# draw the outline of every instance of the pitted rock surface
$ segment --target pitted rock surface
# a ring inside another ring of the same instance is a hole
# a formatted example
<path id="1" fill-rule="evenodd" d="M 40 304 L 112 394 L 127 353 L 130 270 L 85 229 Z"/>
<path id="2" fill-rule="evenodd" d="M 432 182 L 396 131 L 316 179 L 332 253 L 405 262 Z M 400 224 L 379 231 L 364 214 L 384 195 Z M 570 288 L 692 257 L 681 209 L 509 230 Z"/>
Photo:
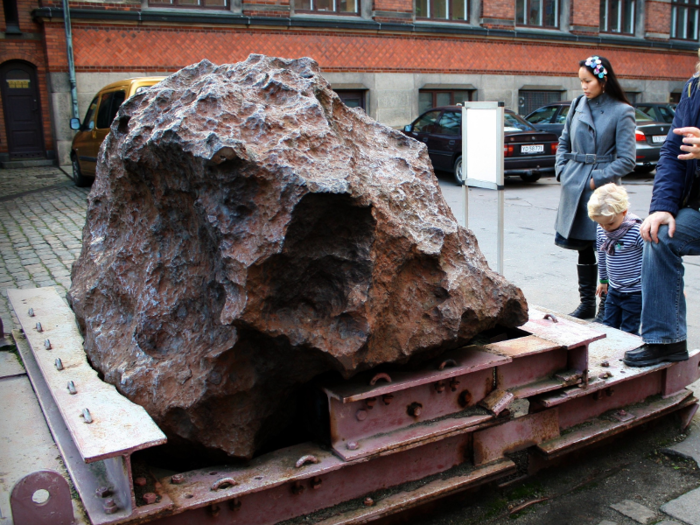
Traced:
<path id="1" fill-rule="evenodd" d="M 289 60 L 252 55 L 243 63 L 218 66 L 204 61 L 184 69 L 127 101 L 121 108 L 100 151 L 96 180 L 91 192 L 81 255 L 73 269 L 69 299 L 85 337 L 85 349 L 92 364 L 127 397 L 144 406 L 170 438 L 246 458 L 286 429 L 295 412 L 299 387 L 320 374 L 335 369 L 346 376 L 385 363 L 403 363 L 413 356 L 432 355 L 467 343 L 475 334 L 498 325 L 513 327 L 527 321 L 527 305 L 520 290 L 489 269 L 471 232 L 459 226 L 443 198 L 424 145 L 342 104 L 312 59 Z"/>

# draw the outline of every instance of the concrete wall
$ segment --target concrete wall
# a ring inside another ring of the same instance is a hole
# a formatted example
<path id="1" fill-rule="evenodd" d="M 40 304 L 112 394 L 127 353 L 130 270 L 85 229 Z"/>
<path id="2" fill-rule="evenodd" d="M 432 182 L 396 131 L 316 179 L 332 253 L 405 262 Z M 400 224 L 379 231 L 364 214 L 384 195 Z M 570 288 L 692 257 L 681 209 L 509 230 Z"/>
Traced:
<path id="1" fill-rule="evenodd" d="M 582 93 L 577 75 L 573 74 L 569 77 L 550 77 L 515 75 L 471 75 L 387 73 L 328 73 L 324 76 L 333 86 L 361 85 L 367 88 L 366 101 L 368 115 L 383 123 L 398 128 L 408 124 L 418 116 L 418 92 L 425 85 L 439 85 L 449 89 L 454 86 L 470 84 L 476 87 L 475 99 L 483 101 L 492 100 L 504 101 L 507 109 L 518 110 L 518 91 L 524 86 L 539 86 L 565 90 L 561 98 L 569 101 Z M 70 164 L 70 144 L 74 133 L 69 126 L 71 106 L 68 73 L 51 73 L 50 81 L 52 117 L 59 161 L 62 166 Z M 114 73 L 76 73 L 80 118 L 83 118 L 93 97 L 103 86 L 119 80 L 133 77 L 166 75 L 167 73 L 134 71 Z M 683 88 L 683 81 L 620 80 L 621 81 L 624 88 L 640 93 L 639 101 L 652 102 L 667 101 L 671 92 Z"/>

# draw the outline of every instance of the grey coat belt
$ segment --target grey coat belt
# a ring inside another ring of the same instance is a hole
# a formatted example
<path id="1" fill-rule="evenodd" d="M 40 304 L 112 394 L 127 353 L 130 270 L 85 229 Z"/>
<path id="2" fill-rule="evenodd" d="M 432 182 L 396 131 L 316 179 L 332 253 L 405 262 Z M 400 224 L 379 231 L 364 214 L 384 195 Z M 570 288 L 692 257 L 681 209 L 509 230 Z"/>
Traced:
<path id="1" fill-rule="evenodd" d="M 572 160 L 579 163 L 588 164 L 603 163 L 610 162 L 614 159 L 612 155 L 581 154 L 579 153 L 563 153 L 563 158 L 567 160 Z"/>

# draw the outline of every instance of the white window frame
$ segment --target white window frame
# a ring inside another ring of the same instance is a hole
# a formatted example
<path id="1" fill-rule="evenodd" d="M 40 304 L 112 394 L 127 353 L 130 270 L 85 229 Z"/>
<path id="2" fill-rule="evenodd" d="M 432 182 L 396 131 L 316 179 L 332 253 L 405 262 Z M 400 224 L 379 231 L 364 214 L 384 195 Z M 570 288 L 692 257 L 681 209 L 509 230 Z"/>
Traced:
<path id="1" fill-rule="evenodd" d="M 427 0 L 428 17 L 416 17 L 423 20 L 429 19 L 432 20 L 443 20 L 455 22 L 468 22 L 469 18 L 469 14 L 470 0 L 460 0 L 463 2 L 464 8 L 465 17 L 462 19 L 454 19 L 450 18 L 451 2 L 450 0 L 446 0 L 446 17 L 439 17 L 433 16 L 433 0 Z"/>
<path id="2" fill-rule="evenodd" d="M 700 0 L 689 0 L 686 2 L 681 2 L 677 0 L 672 0 L 671 25 L 671 38 L 682 40 L 698 41 L 700 34 Z M 695 17 L 694 34 L 688 37 L 688 25 L 689 15 Z M 682 34 L 677 34 L 677 23 L 681 16 L 682 26 Z"/>
<path id="3" fill-rule="evenodd" d="M 355 15 L 360 14 L 360 0 L 346 0 L 349 1 L 354 1 L 355 5 L 355 11 L 339 11 L 339 0 L 332 0 L 333 8 L 332 10 L 319 10 L 315 8 L 316 0 L 309 0 L 310 4 L 310 9 L 300 9 L 296 10 L 307 13 L 311 12 L 315 13 L 326 14 Z"/>
<path id="4" fill-rule="evenodd" d="M 632 0 L 631 7 L 631 13 L 625 13 L 625 17 L 629 18 L 631 22 L 631 32 L 623 32 L 624 23 L 623 14 L 624 0 L 601 0 L 601 23 L 604 17 L 605 20 L 605 24 L 601 24 L 601 32 L 608 33 L 634 35 L 636 30 L 636 0 Z M 611 23 L 609 21 L 610 6 L 617 3 L 617 20 Z"/>

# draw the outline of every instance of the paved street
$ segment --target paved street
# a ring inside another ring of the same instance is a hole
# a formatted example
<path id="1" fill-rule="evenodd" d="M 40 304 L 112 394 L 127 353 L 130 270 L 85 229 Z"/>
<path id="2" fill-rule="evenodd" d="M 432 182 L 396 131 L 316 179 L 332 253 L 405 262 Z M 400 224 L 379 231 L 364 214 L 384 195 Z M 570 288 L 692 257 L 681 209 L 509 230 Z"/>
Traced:
<path id="1" fill-rule="evenodd" d="M 622 440 L 578 458 L 567 464 L 510 487 L 494 488 L 455 497 L 405 517 L 404 522 L 425 525 L 513 523 L 512 512 L 523 506 L 514 523 L 533 525 L 588 523 L 595 525 L 631 525 L 637 523 L 700 524 L 700 470 L 695 462 L 661 453 L 667 447 L 685 447 L 685 454 L 700 459 L 700 419 L 697 415 L 690 438 L 680 434 L 670 420 L 640 432 L 631 433 Z M 80 252 L 88 189 L 77 189 L 64 172 L 55 167 L 0 171 L 0 313 L 7 330 L 18 327 L 7 301 L 6 289 L 56 285 L 63 295 L 69 289 L 71 265 Z M 552 226 L 558 201 L 559 186 L 552 178 L 546 178 L 533 185 L 516 180 L 508 181 L 505 192 L 505 276 L 523 289 L 529 302 L 566 313 L 577 305 L 577 294 L 575 270 L 576 254 L 554 247 Z M 492 267 L 496 267 L 496 192 L 474 189 L 470 191 L 469 223 Z M 700 261 L 688 260 L 686 276 L 691 347 L 700 347 Z M 634 212 L 645 217 L 651 193 L 652 176 L 632 176 L 626 181 Z M 446 174 L 439 174 L 441 187 L 457 218 L 463 217 L 461 191 Z"/>
<path id="2" fill-rule="evenodd" d="M 48 286 L 57 286 L 62 294 L 69 290 L 71 265 L 80 253 L 82 230 L 85 221 L 86 199 L 89 189 L 76 188 L 64 172 L 56 168 L 34 168 L 17 170 L 0 170 L 0 289 L 2 296 L 0 303 L 0 315 L 7 330 L 19 327 L 7 300 L 6 288 L 22 288 Z"/>

